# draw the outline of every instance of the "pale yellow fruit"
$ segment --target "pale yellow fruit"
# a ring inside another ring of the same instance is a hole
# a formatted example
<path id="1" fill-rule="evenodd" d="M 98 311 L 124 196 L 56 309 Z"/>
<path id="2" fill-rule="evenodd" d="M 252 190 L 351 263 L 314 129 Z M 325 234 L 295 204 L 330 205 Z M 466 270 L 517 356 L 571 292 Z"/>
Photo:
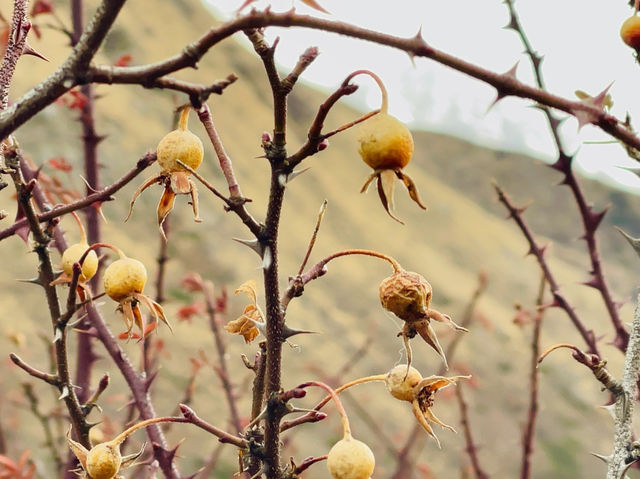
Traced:
<path id="1" fill-rule="evenodd" d="M 147 274 L 145 266 L 140 261 L 130 258 L 123 258 L 115 261 L 108 266 L 105 271 L 103 281 L 105 293 L 114 300 L 119 302 L 134 293 L 142 293 L 147 279 Z"/>
<path id="2" fill-rule="evenodd" d="M 390 393 L 397 399 L 405 401 L 411 402 L 415 399 L 414 391 L 414 387 L 419 384 L 422 379 L 422 377 L 419 371 L 412 367 L 409 367 L 407 374 L 407 364 L 395 366 L 387 375 L 385 379 L 385 383 Z"/>
<path id="3" fill-rule="evenodd" d="M 194 170 L 198 168 L 202 162 L 204 153 L 202 141 L 194 134 L 188 130 L 177 129 L 164 136 L 160 141 L 157 147 L 157 161 L 163 171 L 174 172 L 187 171 L 176 162 L 179 160 Z"/>
<path id="4" fill-rule="evenodd" d="M 121 465 L 122 459 L 119 449 L 119 445 L 112 445 L 111 442 L 105 442 L 94 447 L 88 452 L 86 460 L 86 471 L 91 479 L 111 479 L 115 477 L 119 471 Z"/>
<path id="5" fill-rule="evenodd" d="M 360 145 L 359 152 L 364 162 L 375 170 L 390 169 L 394 170 L 403 168 L 410 162 L 414 149 L 412 136 L 408 128 L 396 118 L 386 113 L 381 112 L 362 123 L 359 139 Z"/>
<path id="6" fill-rule="evenodd" d="M 374 470 L 375 464 L 375 458 L 372 451 L 366 444 L 348 436 L 334 444 L 327 457 L 327 466 L 334 479 L 369 479 Z"/>
<path id="7" fill-rule="evenodd" d="M 73 264 L 79 261 L 81 257 L 90 246 L 86 243 L 77 243 L 67 248 L 62 255 L 62 269 L 70 278 L 73 274 Z M 98 257 L 95 251 L 91 250 L 87 255 L 82 265 L 81 272 L 79 280 L 83 282 L 89 281 L 96 273 L 98 268 Z"/>
<path id="8" fill-rule="evenodd" d="M 640 17 L 635 15 L 628 18 L 622 25 L 620 31 L 620 35 L 624 42 L 629 46 L 637 50 L 640 49 Z"/>

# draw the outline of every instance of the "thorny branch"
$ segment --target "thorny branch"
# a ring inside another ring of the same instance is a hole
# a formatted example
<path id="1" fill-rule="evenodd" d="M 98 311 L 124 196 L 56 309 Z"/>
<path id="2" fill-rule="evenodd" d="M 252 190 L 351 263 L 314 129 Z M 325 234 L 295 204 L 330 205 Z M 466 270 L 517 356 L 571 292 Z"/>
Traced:
<path id="1" fill-rule="evenodd" d="M 607 210 L 606 208 L 598 212 L 587 202 L 584 192 L 572 167 L 574 157 L 568 154 L 559 131 L 560 121 L 553 114 L 550 108 L 542 105 L 542 110 L 546 117 L 555 143 L 558 150 L 558 160 L 550 166 L 565 175 L 562 183 L 570 188 L 578 207 L 584 230 L 583 238 L 586 242 L 591 264 L 590 279 L 584 284 L 598 290 L 602 297 L 603 301 L 616 332 L 614 343 L 621 351 L 625 351 L 629 336 L 619 316 L 619 304 L 614 301 L 602 267 L 596 232 Z M 531 61 L 535 75 L 537 86 L 542 90 L 546 90 L 541 69 L 542 58 L 534 51 L 524 31 L 514 6 L 513 0 L 504 0 L 510 12 L 510 21 L 508 26 L 517 32 Z"/>
<path id="2" fill-rule="evenodd" d="M 594 332 L 588 328 L 577 314 L 575 309 L 560 291 L 560 287 L 547 262 L 545 256 L 546 246 L 541 246 L 537 243 L 531 230 L 523 218 L 522 214 L 526 208 L 516 207 L 508 196 L 495 182 L 494 187 L 498 195 L 498 199 L 507 209 L 510 216 L 516 223 L 525 237 L 529 244 L 529 254 L 535 256 L 543 272 L 551 290 L 554 300 L 552 305 L 562 308 L 566 313 L 583 338 L 589 348 L 589 352 L 600 356 L 598 349 Z"/>
<path id="3" fill-rule="evenodd" d="M 53 219 L 74 211 L 92 206 L 94 203 L 99 202 L 109 201 L 113 199 L 112 195 L 126 185 L 151 164 L 156 161 L 156 154 L 149 152 L 139 159 L 135 167 L 114 183 L 100 190 L 81 199 L 71 203 L 56 207 L 50 210 L 37 215 L 37 221 L 42 222 L 47 222 Z M 0 240 L 4 239 L 14 234 L 21 228 L 27 226 L 27 219 L 21 219 L 9 227 L 0 231 Z"/>
<path id="4" fill-rule="evenodd" d="M 539 88 L 529 86 L 515 79 L 513 75 L 496 73 L 431 47 L 420 35 L 410 38 L 400 38 L 341 22 L 295 14 L 294 12 L 277 13 L 267 10 L 262 12 L 254 11 L 247 15 L 236 18 L 214 28 L 184 48 L 182 52 L 165 60 L 144 66 L 122 67 L 112 67 L 110 77 L 113 82 L 128 83 L 141 76 L 151 81 L 185 68 L 195 67 L 202 56 L 217 43 L 239 31 L 249 31 L 269 26 L 300 27 L 327 31 L 361 39 L 407 52 L 410 57 L 425 57 L 491 85 L 497 89 L 499 97 L 514 96 L 526 98 L 573 115 L 579 115 L 627 145 L 640 150 L 640 139 L 619 120 L 589 102 L 573 101 L 551 94 Z M 71 55 L 60 68 L 35 89 L 28 92 L 0 117 L 0 138 L 4 138 L 34 115 L 77 84 L 87 82 L 87 67 L 125 0 L 104 0 L 82 38 Z M 285 115 L 280 114 L 273 117 L 278 118 L 276 144 L 283 146 Z M 272 67 L 269 76 L 272 85 L 280 85 L 274 82 L 276 70 Z M 277 104 L 275 109 L 282 112 Z M 269 55 L 267 49 L 265 59 Z"/>
<path id="5" fill-rule="evenodd" d="M 0 70 L 0 112 L 6 109 L 8 105 L 9 90 L 18 60 L 23 54 L 26 44 L 27 35 L 31 27 L 27 14 L 28 0 L 14 0 L 14 6 L 12 24 L 5 53 Z"/>
<path id="6" fill-rule="evenodd" d="M 460 411 L 462 429 L 465 439 L 466 447 L 465 449 L 471 461 L 474 472 L 477 479 L 488 479 L 488 476 L 481 467 L 479 462 L 476 444 L 473 437 L 468 414 L 468 406 L 462 392 L 463 388 L 459 383 L 455 389 Z"/>
<path id="7" fill-rule="evenodd" d="M 60 399 L 64 400 L 74 429 L 78 435 L 79 440 L 85 447 L 89 447 L 89 427 L 85 419 L 85 414 L 78 399 L 75 389 L 70 376 L 67 352 L 67 339 L 66 322 L 61 312 L 56 287 L 51 285 L 55 278 L 49 251 L 49 244 L 51 240 L 49 229 L 43 229 L 39 221 L 31 199 L 32 191 L 35 186 L 35 180 L 25 183 L 20 168 L 21 156 L 14 146 L 5 151 L 5 161 L 16 189 L 19 205 L 24 213 L 33 237 L 34 249 L 38 256 L 39 264 L 39 284 L 43 287 L 47 300 L 54 336 L 54 342 L 56 362 L 56 374 L 57 386 L 60 393 Z"/>

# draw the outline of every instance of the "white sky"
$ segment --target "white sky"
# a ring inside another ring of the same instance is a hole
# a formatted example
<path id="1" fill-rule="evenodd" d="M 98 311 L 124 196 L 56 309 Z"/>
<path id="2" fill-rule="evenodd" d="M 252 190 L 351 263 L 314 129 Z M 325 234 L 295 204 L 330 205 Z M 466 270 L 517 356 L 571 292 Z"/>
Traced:
<path id="1" fill-rule="evenodd" d="M 414 68 L 406 54 L 389 48 L 312 30 L 268 28 L 268 38 L 282 37 L 275 57 L 281 65 L 292 66 L 307 46 L 319 46 L 321 54 L 304 75 L 304 80 L 327 89 L 335 89 L 352 70 L 366 68 L 378 73 L 386 83 L 390 98 L 390 112 L 414 128 L 447 133 L 484 145 L 527 153 L 546 160 L 554 160 L 555 150 L 543 113 L 531 107 L 532 102 L 519 99 L 505 99 L 486 114 L 487 108 L 495 96 L 495 89 L 427 59 L 417 59 Z M 614 80 L 610 93 L 614 101 L 613 114 L 622 119 L 628 110 L 640 129 L 640 65 L 636 64 L 631 51 L 619 38 L 619 27 L 631 13 L 624 0 L 517 0 L 516 5 L 521 21 L 534 48 L 545 57 L 542 66 L 548 89 L 553 93 L 573 99 L 576 88 L 595 95 Z M 502 28 L 508 21 L 508 10 L 501 0 L 317 0 L 333 14 L 328 16 L 311 9 L 298 0 L 259 0 L 253 4 L 261 9 L 270 4 L 275 11 L 285 11 L 295 5 L 297 12 L 333 18 L 397 36 L 412 36 L 422 27 L 423 37 L 432 46 L 498 72 L 505 72 L 519 60 L 518 79 L 534 85 L 530 64 L 516 33 Z M 563 123 L 562 132 L 570 151 L 580 150 L 577 156 L 579 167 L 588 174 L 604 180 L 612 178 L 640 193 L 640 178 L 615 166 L 640 166 L 630 160 L 618 144 L 586 144 L 582 142 L 609 140 L 608 136 L 590 125 L 577 132 L 577 121 L 572 118 Z M 361 108 L 378 108 L 380 99 L 377 88 L 363 76 L 359 78 L 361 88 L 351 101 Z M 231 18 L 243 0 L 203 0 L 213 6 L 214 13 Z"/>

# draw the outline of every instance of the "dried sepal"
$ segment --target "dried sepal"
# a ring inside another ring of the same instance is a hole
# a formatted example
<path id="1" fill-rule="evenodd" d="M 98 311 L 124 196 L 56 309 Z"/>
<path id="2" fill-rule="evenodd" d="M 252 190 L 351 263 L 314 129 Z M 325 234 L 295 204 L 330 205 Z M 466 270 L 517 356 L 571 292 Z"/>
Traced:
<path id="1" fill-rule="evenodd" d="M 401 171 L 397 169 L 396 175 L 404 184 L 408 191 L 410 198 L 416 203 L 424 210 L 427 209 L 420 198 L 419 193 L 417 187 L 412 179 L 407 175 Z"/>
<path id="2" fill-rule="evenodd" d="M 137 199 L 146 189 L 152 185 L 163 181 L 163 176 L 164 175 L 160 174 L 149 178 L 146 180 L 138 187 L 133 196 L 130 202 L 129 211 L 127 216 L 123 222 L 127 222 L 131 215 L 133 211 L 134 206 Z"/>
<path id="3" fill-rule="evenodd" d="M 229 322 L 225 325 L 225 330 L 233 334 L 237 334 L 242 335 L 246 343 L 252 342 L 260 333 L 257 324 L 264 324 L 264 316 L 260 308 L 257 303 L 257 285 L 255 281 L 251 280 L 244 283 L 235 290 L 235 294 L 244 293 L 249 297 L 251 303 L 245 307 L 241 316 L 236 319 Z"/>

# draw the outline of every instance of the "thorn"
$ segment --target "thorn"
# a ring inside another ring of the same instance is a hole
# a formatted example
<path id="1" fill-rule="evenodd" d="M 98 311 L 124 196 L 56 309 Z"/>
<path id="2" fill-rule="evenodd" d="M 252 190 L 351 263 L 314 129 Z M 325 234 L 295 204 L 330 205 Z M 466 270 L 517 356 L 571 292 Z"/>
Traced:
<path id="1" fill-rule="evenodd" d="M 64 385 L 62 389 L 61 395 L 58 398 L 58 400 L 62 400 L 68 397 L 69 395 L 69 389 L 67 385 Z"/>
<path id="2" fill-rule="evenodd" d="M 42 285 L 40 278 L 36 277 L 37 278 L 25 279 L 17 279 L 16 281 L 20 282 L 33 284 L 38 285 Z"/>
<path id="3" fill-rule="evenodd" d="M 598 119 L 596 115 L 591 112 L 587 111 L 579 110 L 572 110 L 573 115 L 575 116 L 578 121 L 578 131 L 580 131 L 585 125 L 589 124 L 596 123 Z"/>
<path id="4" fill-rule="evenodd" d="M 311 167 L 309 167 L 299 170 L 295 170 L 288 174 L 286 179 L 287 183 L 291 182 L 292 180 L 301 175 L 307 171 L 311 169 Z"/>
<path id="5" fill-rule="evenodd" d="M 278 182 L 281 187 L 285 187 L 285 186 L 287 182 L 287 175 L 283 174 L 279 174 L 281 175 L 278 175 Z"/>
<path id="6" fill-rule="evenodd" d="M 517 21 L 513 15 L 512 14 L 509 21 L 510 22 L 501 28 L 506 29 L 510 29 L 516 31 L 518 31 L 518 26 Z"/>
<path id="7" fill-rule="evenodd" d="M 55 327 L 54 330 L 54 338 L 52 342 L 52 343 L 56 343 L 58 341 L 62 340 L 63 336 L 63 331 L 59 327 Z"/>
<path id="8" fill-rule="evenodd" d="M 269 246 L 265 246 L 263 250 L 263 256 L 262 254 L 263 259 L 262 264 L 261 266 L 263 270 L 265 270 L 271 267 L 272 261 L 272 256 L 271 249 Z"/>
<path id="9" fill-rule="evenodd" d="M 231 238 L 235 241 L 248 247 L 258 254 L 262 259 L 264 255 L 264 248 L 260 241 L 256 239 L 249 240 L 245 240 L 237 238 Z"/>
<path id="10" fill-rule="evenodd" d="M 591 452 L 590 454 L 595 457 L 601 460 L 607 464 L 609 464 L 611 460 L 612 456 L 606 456 Z"/>
<path id="11" fill-rule="evenodd" d="M 604 209 L 597 213 L 590 209 L 588 213 L 586 218 L 587 226 L 590 232 L 594 232 L 599 226 L 602 220 L 608 211 L 611 205 L 607 205 Z"/>
<path id="12" fill-rule="evenodd" d="M 25 42 L 24 47 L 22 54 L 25 55 L 31 55 L 41 59 L 48 62 L 50 61 L 43 55 L 34 50 L 28 43 L 29 42 Z"/>
<path id="13" fill-rule="evenodd" d="M 640 238 L 637 239 L 632 237 L 620 228 L 616 226 L 614 226 L 625 238 L 638 255 L 640 256 Z"/>
<path id="14" fill-rule="evenodd" d="M 151 386 L 155 379 L 158 377 L 159 369 L 156 369 L 155 371 L 151 373 L 149 377 L 144 380 L 144 386 L 145 392 L 149 392 Z"/>
<path id="15" fill-rule="evenodd" d="M 503 75 L 513 79 L 517 80 L 516 74 L 518 66 L 519 66 L 520 60 L 518 60 L 510 69 L 503 74 Z"/>
<path id="16" fill-rule="evenodd" d="M 599 289 L 601 288 L 601 284 L 598 278 L 594 276 L 592 278 L 587 281 L 583 282 L 582 284 L 586 286 L 591 287 L 595 289 Z"/>

